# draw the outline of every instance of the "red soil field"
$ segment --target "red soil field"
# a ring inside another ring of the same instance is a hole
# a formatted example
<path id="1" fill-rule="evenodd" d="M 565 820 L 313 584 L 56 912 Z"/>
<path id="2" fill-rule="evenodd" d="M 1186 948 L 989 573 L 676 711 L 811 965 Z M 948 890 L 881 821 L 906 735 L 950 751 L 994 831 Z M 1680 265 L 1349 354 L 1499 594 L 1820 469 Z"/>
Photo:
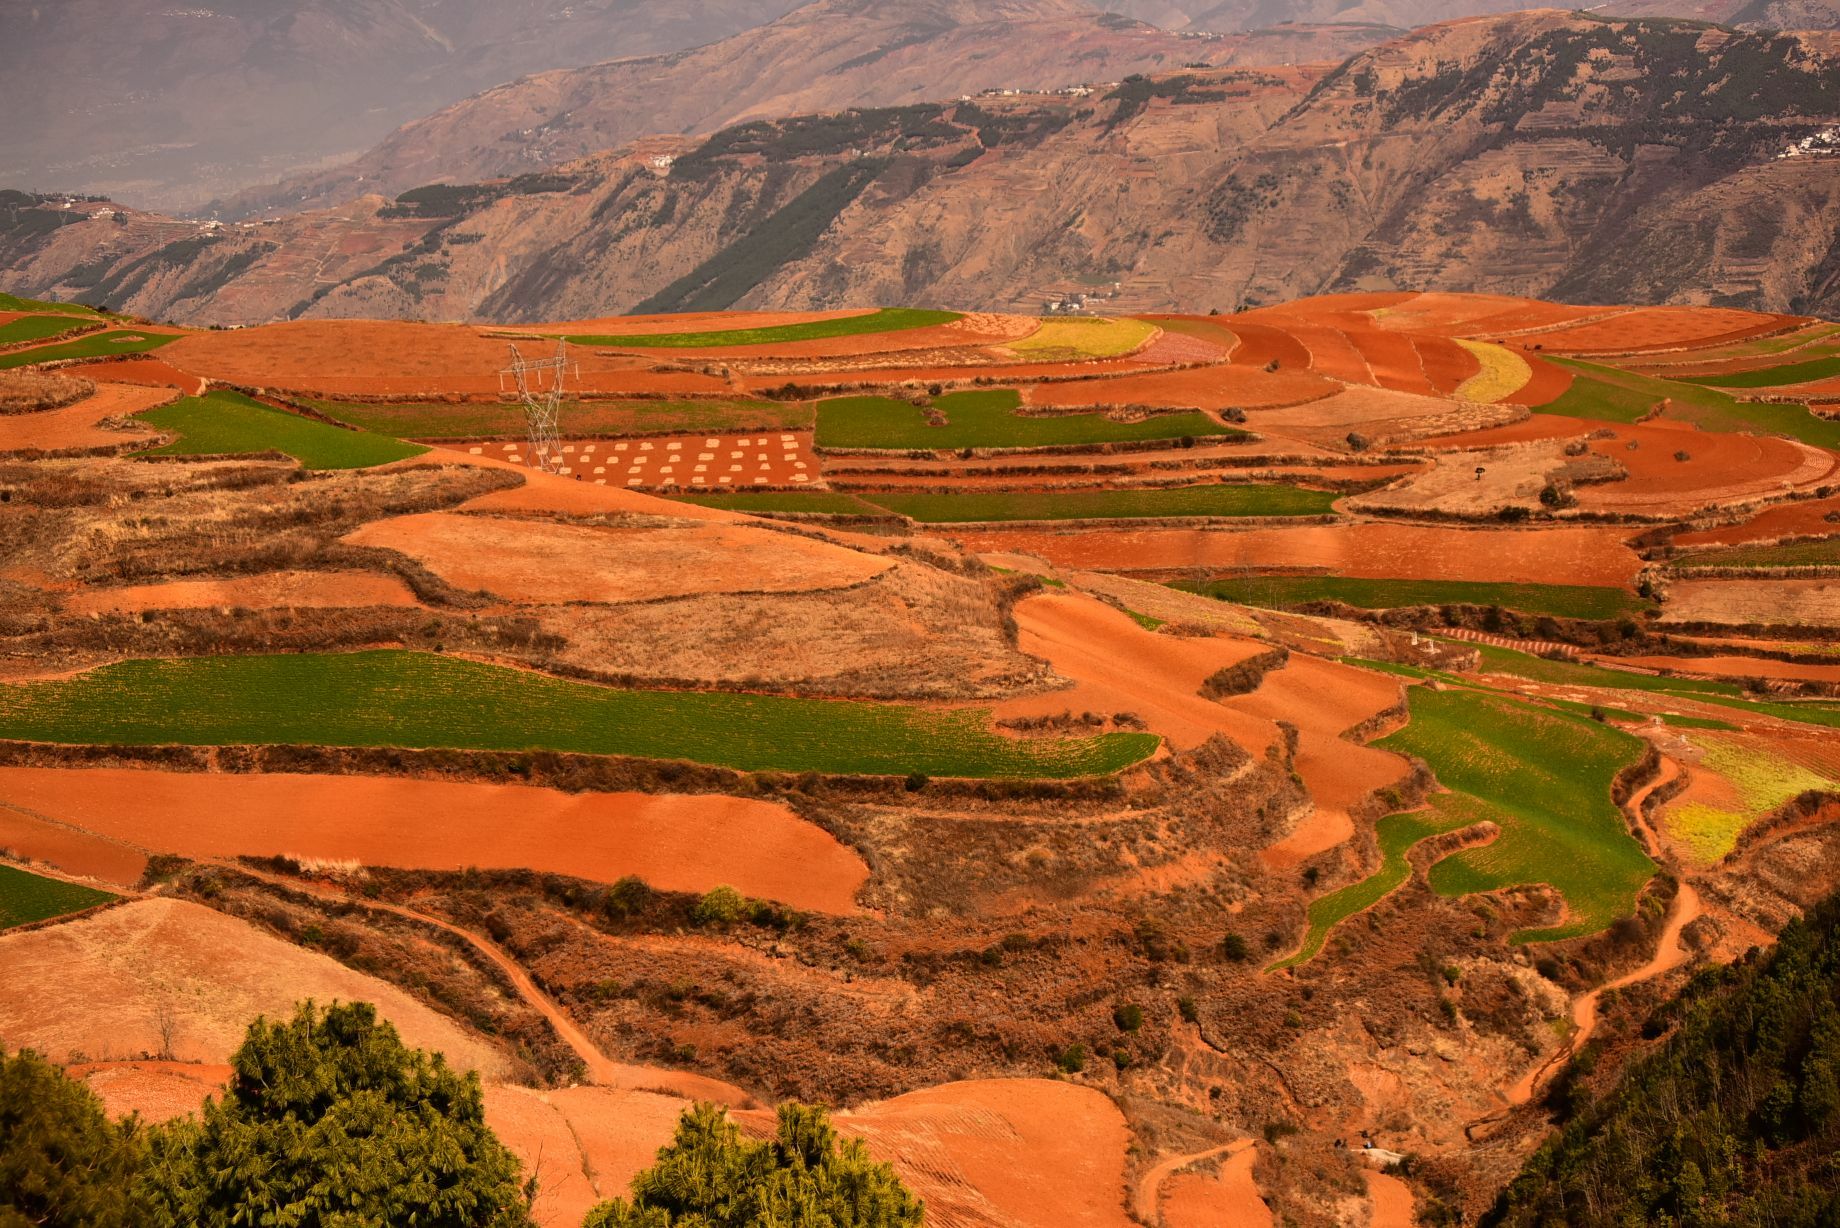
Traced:
<path id="1" fill-rule="evenodd" d="M 1816 485 L 1826 480 L 1837 465 L 1833 454 L 1792 441 L 1768 436 L 1704 432 L 1687 425 L 1660 420 L 1640 425 L 1611 425 L 1615 438 L 1592 441 L 1592 450 L 1623 465 L 1629 477 L 1613 483 L 1581 487 L 1576 491 L 1581 507 L 1663 513 L 1686 512 L 1713 502 L 1734 503 L 1762 497 L 1779 496 L 1790 489 Z"/>
<path id="2" fill-rule="evenodd" d="M 1449 336 L 1481 336 L 1493 328 L 1529 327 L 1533 323 L 1559 323 L 1596 309 L 1568 306 L 1504 295 L 1428 292 L 1412 295 L 1369 316 L 1376 327 L 1408 332 L 1421 332 Z M 1306 309 L 1317 300 L 1307 299 L 1288 305 L 1293 309 Z"/>
<path id="3" fill-rule="evenodd" d="M 207 388 L 206 380 L 181 371 L 159 358 L 138 357 L 120 361 L 89 363 L 60 368 L 57 373 L 104 382 L 175 388 L 189 395 L 201 395 Z"/>
<path id="4" fill-rule="evenodd" d="M 763 486 L 785 487 L 821 483 L 820 464 L 811 449 L 812 433 L 772 431 L 747 435 L 680 435 L 628 440 L 599 438 L 564 441 L 561 475 L 595 484 L 637 488 L 673 487 L 682 489 Z M 449 446 L 475 456 L 488 455 L 516 464 L 535 466 L 537 458 L 523 441 Z"/>
<path id="5" fill-rule="evenodd" d="M 1010 552 L 1034 554 L 1060 567 L 1101 571 L 1218 572 L 1239 568 L 1258 570 L 1286 567 L 1317 567 L 1337 575 L 1370 578 L 1443 579 L 1527 583 L 1629 586 L 1642 566 L 1640 558 L 1623 543 L 1630 530 L 1609 525 L 1515 530 L 1371 523 L 1247 529 L 1141 529 L 1064 533 L 1018 530 L 962 530 L 951 535 L 975 553 Z"/>
<path id="6" fill-rule="evenodd" d="M 1038 384 L 1026 389 L 1023 397 L 1027 405 L 1046 408 L 1072 408 L 1140 404 L 1166 408 L 1222 409 L 1291 406 L 1327 397 L 1336 391 L 1336 384 L 1299 368 L 1274 372 L 1233 364 L 1120 377 Z"/>
<path id="7" fill-rule="evenodd" d="M 1057 673 L 1074 681 L 1074 688 L 1007 700 L 995 709 L 998 720 L 1073 713 L 1134 713 L 1178 749 L 1192 749 L 1222 733 L 1256 756 L 1275 740 L 1276 730 L 1267 720 L 1203 697 L 1199 690 L 1209 675 L 1264 651 L 1266 647 L 1252 640 L 1166 637 L 1147 630 L 1118 609 L 1084 596 L 1049 595 L 1029 598 L 1015 608 L 1021 651 L 1048 660 Z"/>
<path id="8" fill-rule="evenodd" d="M 398 517 L 366 524 L 343 540 L 351 544 L 395 550 L 418 560 L 456 587 L 490 592 L 513 601 L 542 604 L 579 602 L 616 603 L 715 593 L 801 592 L 854 586 L 890 569 L 892 561 L 801 536 L 738 524 L 634 528 L 568 525 L 484 515 L 440 512 Z"/>
<path id="9" fill-rule="evenodd" d="M 1347 383 L 1372 386 L 1378 381 L 1366 358 L 1342 329 L 1324 325 L 1306 323 L 1275 313 L 1269 319 L 1309 351 L 1309 368 L 1317 373 Z"/>
<path id="10" fill-rule="evenodd" d="M 66 596 L 62 605 L 72 613 L 135 613 L 152 609 L 251 608 L 349 608 L 379 606 L 405 607 L 419 604 L 413 592 L 397 577 L 361 572 L 337 571 L 287 571 L 213 580 L 178 581 L 111 588 L 88 589 Z"/>
<path id="11" fill-rule="evenodd" d="M 1530 352 L 1522 350 L 1520 355 L 1532 370 L 1531 378 L 1519 389 L 1504 398 L 1508 402 L 1536 408 L 1552 403 L 1570 389 L 1575 378 L 1569 370 L 1547 361 Z"/>
<path id="12" fill-rule="evenodd" d="M 1712 656 L 1700 657 L 1636 656 L 1632 657 L 1597 658 L 1606 664 L 1630 666 L 1677 674 L 1710 677 L 1745 677 L 1830 682 L 1840 683 L 1840 664 L 1822 664 L 1800 663 L 1750 656 Z"/>
<path id="13" fill-rule="evenodd" d="M 737 346 L 704 347 L 672 352 L 682 361 L 730 358 L 814 358 L 858 356 L 916 350 L 981 347 L 1017 341 L 1036 331 L 1041 323 L 1032 317 L 976 312 L 954 322 L 894 332 L 862 334 L 798 341 Z"/>
<path id="14" fill-rule="evenodd" d="M 1450 395 L 1464 382 L 1480 371 L 1480 363 L 1472 353 L 1453 342 L 1431 337 L 1418 337 L 1413 339 L 1422 372 L 1431 391 L 1439 395 Z"/>
<path id="15" fill-rule="evenodd" d="M 750 519 L 728 511 L 665 500 L 635 491 L 566 478 L 482 454 L 478 456 L 438 446 L 420 454 L 378 469 L 432 467 L 455 465 L 497 469 L 514 473 L 522 479 L 522 486 L 492 492 L 464 503 L 461 510 L 472 511 L 530 512 L 586 517 L 627 514 L 668 517 L 679 520 L 718 523 L 751 523 Z"/>
<path id="16" fill-rule="evenodd" d="M 1234 365 L 1264 367 L 1275 359 L 1283 369 L 1308 370 L 1311 360 L 1310 351 L 1290 333 L 1270 324 L 1254 321 L 1242 315 L 1231 318 L 1231 328 L 1241 339 L 1241 344 L 1233 353 Z"/>
<path id="17" fill-rule="evenodd" d="M 1840 534 L 1840 523 L 1826 518 L 1840 512 L 1840 495 L 1825 499 L 1800 501 L 1771 507 L 1752 518 L 1739 524 L 1677 534 L 1672 541 L 1678 547 L 1716 546 L 1778 541 L 1784 538 Z"/>
<path id="18" fill-rule="evenodd" d="M 112 1061 L 162 1052 L 159 1017 L 163 1008 L 173 1017 L 172 1054 L 180 1062 L 223 1063 L 242 1041 L 248 1022 L 258 1015 L 288 1016 L 299 999 L 369 1001 L 395 1025 L 408 1045 L 442 1050 L 454 1066 L 498 1078 L 509 1066 L 499 1052 L 390 984 L 344 967 L 330 957 L 270 936 L 248 923 L 187 901 L 148 897 L 45 929 L 0 934 L 0 962 L 10 983 L 33 986 L 32 993 L 0 995 L 0 1032 L 12 1047 L 32 1047 L 53 1060 Z"/>
<path id="19" fill-rule="evenodd" d="M 1431 449 L 1478 449 L 1510 444 L 1583 436 L 1600 427 L 1609 427 L 1613 424 L 1576 419 L 1558 415 L 1533 414 L 1516 422 L 1474 431 L 1466 431 L 1428 437 L 1417 442 Z"/>
<path id="20" fill-rule="evenodd" d="M 1398 1178 L 1378 1171 L 1365 1171 L 1363 1175 L 1368 1188 L 1370 1207 L 1369 1228 L 1412 1228 L 1417 1222 L 1414 1198 L 1410 1186 Z"/>
<path id="21" fill-rule="evenodd" d="M 548 335 L 656 335 L 778 327 L 870 315 L 874 309 L 845 309 L 825 311 L 729 311 L 600 317 L 530 326 L 516 325 L 506 326 L 505 332 L 529 332 Z"/>
<path id="22" fill-rule="evenodd" d="M 0 848 L 9 850 L 18 857 L 48 863 L 69 874 L 123 887 L 136 885 L 149 860 L 145 853 L 122 844 L 34 816 L 0 801 Z"/>
<path id="23" fill-rule="evenodd" d="M 720 884 L 814 912 L 849 913 L 868 872 L 860 857 L 780 804 L 715 795 L 569 794 L 543 788 L 373 777 L 180 773 L 125 769 L 0 768 L 0 797 L 16 806 L 128 845 L 197 858 L 282 855 L 405 868 L 526 868 L 610 882 L 632 873 L 663 890 L 702 892 Z"/>
<path id="24" fill-rule="evenodd" d="M 293 321 L 248 329 L 190 334 L 162 349 L 160 359 L 186 373 L 245 386 L 363 396 L 405 396 L 450 394 L 497 394 L 501 388 L 500 374 L 509 361 L 508 342 L 467 326 L 388 321 Z M 570 352 L 580 376 L 571 371 L 569 388 L 584 392 L 670 394 L 731 391 L 725 381 L 693 372 L 656 372 L 653 360 L 605 356 L 577 347 Z M 548 354 L 547 344 L 536 341 L 535 345 Z"/>
<path id="25" fill-rule="evenodd" d="M 1728 342 L 1780 331 L 1802 321 L 1800 317 L 1757 313 L 1727 308 L 1697 307 L 1655 307 L 1626 310 L 1603 319 L 1581 321 L 1574 326 L 1540 332 L 1534 341 L 1547 352 L 1561 354 L 1633 354 Z"/>
<path id="26" fill-rule="evenodd" d="M 109 430 L 97 425 L 104 418 L 128 415 L 158 406 L 174 397 L 171 389 L 99 384 L 94 395 L 61 409 L 36 413 L 0 415 L 0 454 L 31 449 L 55 450 L 115 447 L 153 439 L 155 432 L 146 426 L 130 432 Z"/>
<path id="27" fill-rule="evenodd" d="M 1401 703 L 1401 688 L 1398 679 L 1306 655 L 1294 653 L 1286 667 L 1269 674 L 1254 693 L 1221 701 L 1231 706 L 1275 721 L 1288 721 L 1299 728 L 1299 748 L 1294 764 L 1314 802 L 1314 809 L 1287 837 L 1264 852 L 1271 865 L 1293 865 L 1349 838 L 1355 832 L 1349 809 L 1373 791 L 1405 778 L 1409 767 L 1400 756 L 1347 741 L 1340 734 Z"/>

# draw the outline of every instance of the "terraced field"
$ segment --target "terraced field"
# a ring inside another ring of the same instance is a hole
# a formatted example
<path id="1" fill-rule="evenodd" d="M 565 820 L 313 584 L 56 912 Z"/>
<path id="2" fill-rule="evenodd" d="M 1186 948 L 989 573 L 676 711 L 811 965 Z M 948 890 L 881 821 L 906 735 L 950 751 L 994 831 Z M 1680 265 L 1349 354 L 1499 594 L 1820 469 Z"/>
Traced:
<path id="1" fill-rule="evenodd" d="M 1752 389 L 1776 387 L 1828 379 L 1840 374 L 1840 354 L 1827 356 L 1745 371 L 1737 371 L 1714 375 L 1682 376 L 1682 381 L 1721 388 Z"/>
<path id="2" fill-rule="evenodd" d="M 1759 819 L 1804 792 L 1835 790 L 1837 783 L 1832 775 L 1799 763 L 1758 740 L 1697 733 L 1689 738 L 1701 755 L 1693 787 L 1686 796 L 1663 812 L 1662 825 L 1670 837 L 1686 847 L 1700 863 L 1711 864 L 1731 852 L 1743 831 Z M 1712 776 L 1722 795 L 1715 800 L 1699 795 L 1706 784 L 1698 776 Z"/>
<path id="3" fill-rule="evenodd" d="M 427 448 L 365 431 L 343 429 L 261 404 L 240 394 L 216 391 L 203 397 L 190 397 L 135 416 L 155 426 L 179 434 L 178 440 L 141 454 L 160 456 L 213 456 L 282 452 L 297 459 L 308 469 L 350 469 L 385 463 L 426 452 Z"/>
<path id="4" fill-rule="evenodd" d="M 0 356 L 0 369 L 9 369 L 33 364 L 74 359 L 98 358 L 116 354 L 145 353 L 159 348 L 179 339 L 175 334 L 143 334 L 130 329 L 113 329 L 90 334 L 70 342 L 41 346 Z"/>
<path id="5" fill-rule="evenodd" d="M 1499 402 L 1525 386 L 1532 377 L 1532 369 L 1524 358 L 1501 345 L 1458 338 L 1455 343 L 1476 358 L 1482 369 L 1477 374 L 1468 378 L 1456 389 L 1455 396 L 1461 400 L 1489 403 Z"/>
<path id="6" fill-rule="evenodd" d="M 739 512 L 760 513 L 782 512 L 850 516 L 885 516 L 887 510 L 854 495 L 837 492 L 815 491 L 759 492 L 738 491 L 732 494 L 693 495 L 673 496 L 674 500 L 699 506 L 721 508 Z"/>
<path id="7" fill-rule="evenodd" d="M 1025 491 L 954 494 L 873 495 L 874 503 L 919 522 L 932 524 L 1103 519 L 1302 517 L 1329 514 L 1337 494 L 1282 485 L 1214 484 L 1149 490 L 1106 490 L 1055 492 Z"/>
<path id="8" fill-rule="evenodd" d="M 1154 753 L 1159 741 L 1154 735 L 1125 733 L 1066 739 L 1012 739 L 997 734 L 983 708 L 947 709 L 729 693 L 637 691 L 607 688 L 427 653 L 380 649 L 355 653 L 136 660 L 101 668 L 70 679 L 0 686 L 0 737 L 73 744 L 186 745 L 287 744 L 554 751 L 692 761 L 742 770 L 990 778 L 1065 778 L 1113 773 Z"/>
<path id="9" fill-rule="evenodd" d="M 77 315 L 94 317 L 99 314 L 92 309 L 81 304 L 34 300 L 18 297 L 10 294 L 0 293 L 0 311 L 46 314 Z"/>
<path id="10" fill-rule="evenodd" d="M 0 931 L 81 911 L 118 898 L 110 893 L 59 879 L 49 878 L 6 865 L 0 865 Z"/>
<path id="11" fill-rule="evenodd" d="M 1812 566 L 1840 566 L 1840 532 L 1835 537 L 1765 546 L 1745 546 L 1690 554 L 1670 561 L 1670 566 L 1683 569 L 1726 568 L 1788 568 Z"/>
<path id="12" fill-rule="evenodd" d="M 948 419 L 945 425 L 930 425 L 925 410 L 907 401 L 874 395 L 825 400 L 817 405 L 817 446 L 827 449 L 912 450 L 991 449 L 1095 445 L 1111 442 L 1233 437 L 1245 434 L 1197 410 L 1154 415 L 1138 421 L 1119 421 L 1098 413 L 1019 415 L 1020 396 L 1013 388 L 952 393 L 937 398 L 932 405 Z"/>
<path id="13" fill-rule="evenodd" d="M 86 321 L 65 315 L 31 315 L 0 325 L 0 346 L 47 340 L 86 326 Z"/>
<path id="14" fill-rule="evenodd" d="M 1640 740 L 1594 721 L 1471 690 L 1412 688 L 1409 692 L 1410 723 L 1374 745 L 1425 759 L 1449 793 L 1434 796 L 1430 808 L 1444 823 L 1473 822 L 1482 811 L 1501 827 L 1493 843 L 1453 854 L 1431 867 L 1429 884 L 1443 895 L 1458 896 L 1527 884 L 1548 884 L 1564 897 L 1568 915 L 1557 925 L 1515 933 L 1515 943 L 1540 942 L 1595 933 L 1633 912 L 1637 894 L 1655 871 L 1609 794 L 1614 776 L 1640 758 Z"/>
<path id="15" fill-rule="evenodd" d="M 729 433 L 758 430 L 804 430 L 812 427 L 815 412 L 810 404 L 766 401 L 662 399 L 566 402 L 559 409 L 560 426 L 572 439 L 671 433 Z M 527 426 L 520 406 L 498 402 L 423 402 L 371 403 L 303 398 L 301 403 L 349 425 L 398 438 L 434 440 L 524 435 Z"/>
<path id="16" fill-rule="evenodd" d="M 1174 583 L 1173 587 L 1235 603 L 1276 608 L 1289 608 L 1312 602 L 1336 602 L 1362 609 L 1382 610 L 1419 606 L 1467 605 L 1495 607 L 1568 618 L 1603 620 L 1639 615 L 1653 604 L 1622 589 L 1597 586 L 1539 585 L 1452 581 L 1366 579 L 1336 576 L 1250 576 Z"/>
<path id="17" fill-rule="evenodd" d="M 811 341 L 862 335 L 898 332 L 950 323 L 963 317 L 959 312 L 902 308 L 890 308 L 863 315 L 769 327 L 677 333 L 610 335 L 571 335 L 566 339 L 577 345 L 628 348 L 709 348 Z"/>

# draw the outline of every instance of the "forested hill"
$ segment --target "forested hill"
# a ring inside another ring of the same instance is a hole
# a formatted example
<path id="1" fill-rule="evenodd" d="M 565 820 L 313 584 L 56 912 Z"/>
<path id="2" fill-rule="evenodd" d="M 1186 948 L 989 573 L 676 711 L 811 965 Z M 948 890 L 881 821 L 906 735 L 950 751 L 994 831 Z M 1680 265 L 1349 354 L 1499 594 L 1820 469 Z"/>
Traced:
<path id="1" fill-rule="evenodd" d="M 1675 1030 L 1659 1051 L 1632 1066 L 1612 1092 L 1575 1110 L 1559 1136 L 1536 1153 L 1482 1223 L 1506 1228 L 1585 1227 L 1621 1225 L 1770 1225 L 1774 1228 L 1812 1228 L 1840 1223 L 1840 900 L 1839 895 L 1784 931 L 1772 952 L 1697 977 L 1671 1009 Z"/>

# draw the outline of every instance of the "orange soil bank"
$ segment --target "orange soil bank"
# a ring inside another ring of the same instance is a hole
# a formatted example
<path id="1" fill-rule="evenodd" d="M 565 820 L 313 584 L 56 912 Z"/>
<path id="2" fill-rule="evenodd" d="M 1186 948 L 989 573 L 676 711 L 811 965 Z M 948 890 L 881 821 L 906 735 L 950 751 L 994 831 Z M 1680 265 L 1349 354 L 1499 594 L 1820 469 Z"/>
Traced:
<path id="1" fill-rule="evenodd" d="M 1743 523 L 1678 534 L 1672 540 L 1677 547 L 1709 547 L 1775 541 L 1787 538 L 1806 536 L 1810 537 L 1840 534 L 1840 521 L 1827 519 L 1840 513 L 1840 496 L 1797 502 L 1771 507 Z"/>
<path id="2" fill-rule="evenodd" d="M 747 434 L 655 436 L 642 439 L 579 439 L 562 441 L 559 475 L 595 485 L 652 489 L 668 487 L 686 491 L 822 485 L 819 461 L 811 450 L 811 432 L 764 431 Z M 514 464 L 536 467 L 537 457 L 525 442 L 450 445 L 472 456 L 493 456 Z"/>
<path id="3" fill-rule="evenodd" d="M 436 511 L 369 523 L 343 539 L 354 545 L 392 549 L 419 560 L 445 580 L 463 589 L 487 591 L 514 601 L 542 604 L 581 602 L 616 603 L 716 593 L 802 592 L 857 585 L 891 568 L 890 560 L 823 542 L 744 525 L 698 524 L 652 528 L 624 528 L 560 524 Z"/>
<path id="4" fill-rule="evenodd" d="M 821 829 L 800 819 L 782 804 L 715 795 L 571 794 L 541 788 L 378 777 L 180 773 L 122 769 L 0 768 L 0 801 L 134 847 L 201 857 L 284 855 L 410 868 L 515 867 L 569 874 L 607 883 L 632 873 L 661 889 L 700 892 L 721 884 L 812 911 L 849 914 L 868 872 L 862 860 Z M 262 815 L 260 824 L 235 817 Z"/>
<path id="5" fill-rule="evenodd" d="M 181 371 L 159 358 L 138 357 L 120 361 L 89 363 L 59 368 L 57 374 L 91 379 L 100 382 L 175 388 L 188 395 L 201 395 L 206 389 L 206 380 Z"/>
<path id="6" fill-rule="evenodd" d="M 1026 389 L 1025 400 L 1029 405 L 1047 408 L 1142 405 L 1213 410 L 1294 405 L 1326 397 L 1338 390 L 1333 383 L 1300 368 L 1273 372 L 1231 364 L 1138 375 L 1039 384 Z"/>
<path id="7" fill-rule="evenodd" d="M 267 573 L 216 580 L 175 581 L 122 587 L 85 589 L 63 599 L 64 608 L 73 613 L 137 613 L 145 610 L 238 607 L 263 608 L 349 608 L 379 606 L 405 607 L 419 604 L 413 592 L 397 577 L 361 572 L 327 571 L 295 571 Z"/>

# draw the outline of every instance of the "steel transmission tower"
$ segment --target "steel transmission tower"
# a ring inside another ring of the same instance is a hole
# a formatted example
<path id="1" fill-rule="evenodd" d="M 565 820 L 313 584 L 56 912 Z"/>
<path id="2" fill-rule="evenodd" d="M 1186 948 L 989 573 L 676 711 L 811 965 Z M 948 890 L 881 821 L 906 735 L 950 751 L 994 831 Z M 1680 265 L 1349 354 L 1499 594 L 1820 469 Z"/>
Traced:
<path id="1" fill-rule="evenodd" d="M 563 465 L 558 435 L 558 417 L 568 366 L 566 341 L 559 338 L 554 356 L 546 358 L 524 358 L 515 343 L 510 344 L 511 364 L 501 374 L 501 391 L 505 390 L 505 377 L 512 377 L 527 419 L 528 439 L 535 467 L 550 473 L 558 472 Z"/>

